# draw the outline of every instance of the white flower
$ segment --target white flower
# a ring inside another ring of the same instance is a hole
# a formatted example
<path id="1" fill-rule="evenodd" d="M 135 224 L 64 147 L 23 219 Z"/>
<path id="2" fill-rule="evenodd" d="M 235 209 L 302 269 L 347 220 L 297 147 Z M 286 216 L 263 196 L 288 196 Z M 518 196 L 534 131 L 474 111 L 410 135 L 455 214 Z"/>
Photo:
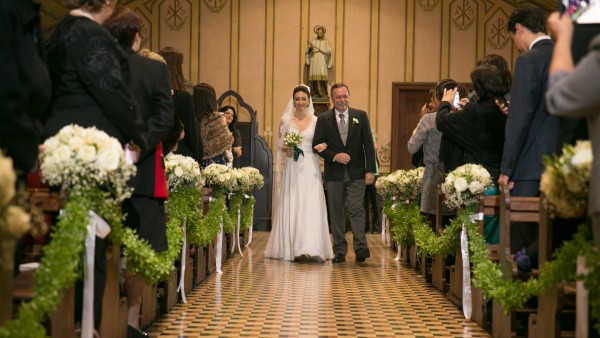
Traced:
<path id="1" fill-rule="evenodd" d="M 68 161 L 71 156 L 72 152 L 70 148 L 69 147 L 64 145 L 59 145 L 55 150 L 53 156 L 55 160 L 55 161 L 59 163 Z"/>
<path id="2" fill-rule="evenodd" d="M 174 171 L 174 174 L 179 177 L 183 176 L 183 169 L 180 167 L 176 167 Z"/>
<path id="3" fill-rule="evenodd" d="M 68 140 L 68 143 L 69 147 L 75 151 L 76 151 L 82 146 L 84 142 L 82 138 L 75 136 Z"/>
<path id="4" fill-rule="evenodd" d="M 353 118 L 352 121 L 354 125 L 360 124 L 359 123 L 359 122 L 357 118 Z"/>
<path id="5" fill-rule="evenodd" d="M 110 151 L 102 151 L 98 156 L 96 163 L 97 167 L 102 170 L 109 171 L 113 171 L 117 169 L 119 165 L 120 157 L 118 152 Z"/>
<path id="6" fill-rule="evenodd" d="M 461 193 L 462 192 L 466 190 L 468 186 L 467 182 L 464 178 L 460 177 L 454 180 L 454 186 L 457 192 Z"/>
<path id="7" fill-rule="evenodd" d="M 473 180 L 469 185 L 469 191 L 473 194 L 479 194 L 483 192 L 483 190 L 484 186 L 479 181 L 475 180 Z"/>
<path id="8" fill-rule="evenodd" d="M 85 162 L 92 162 L 95 158 L 96 154 L 96 150 L 94 146 L 85 145 L 80 148 L 77 154 L 77 158 L 80 159 Z"/>
<path id="9" fill-rule="evenodd" d="M 15 194 L 15 187 L 16 175 L 12 167 L 13 163 L 11 158 L 2 156 L 0 152 L 0 209 L 11 201 Z"/>
<path id="10" fill-rule="evenodd" d="M 571 162 L 574 166 L 581 169 L 585 169 L 590 168 L 591 170 L 591 166 L 593 158 L 592 150 L 593 149 L 589 148 L 588 149 L 584 149 L 577 152 L 576 152 L 574 156 L 572 157 Z"/>

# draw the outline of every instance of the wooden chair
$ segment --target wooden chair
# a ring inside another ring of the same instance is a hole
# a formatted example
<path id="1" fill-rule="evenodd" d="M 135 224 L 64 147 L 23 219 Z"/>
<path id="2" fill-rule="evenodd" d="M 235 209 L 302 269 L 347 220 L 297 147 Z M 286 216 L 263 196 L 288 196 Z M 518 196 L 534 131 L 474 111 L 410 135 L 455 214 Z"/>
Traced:
<path id="1" fill-rule="evenodd" d="M 498 247 L 499 257 L 503 278 L 511 280 L 520 276 L 526 278 L 532 275 L 536 275 L 535 270 L 531 274 L 519 275 L 516 264 L 513 259 L 510 250 L 510 226 L 511 222 L 529 222 L 540 223 L 540 201 L 539 197 L 511 197 L 508 189 L 504 188 L 501 192 L 500 203 L 500 242 Z M 515 330 L 516 318 L 516 313 L 534 315 L 537 309 L 519 309 L 514 311 L 509 316 L 505 315 L 501 306 L 498 302 L 494 300 L 492 306 L 492 334 L 494 338 L 510 337 Z"/>

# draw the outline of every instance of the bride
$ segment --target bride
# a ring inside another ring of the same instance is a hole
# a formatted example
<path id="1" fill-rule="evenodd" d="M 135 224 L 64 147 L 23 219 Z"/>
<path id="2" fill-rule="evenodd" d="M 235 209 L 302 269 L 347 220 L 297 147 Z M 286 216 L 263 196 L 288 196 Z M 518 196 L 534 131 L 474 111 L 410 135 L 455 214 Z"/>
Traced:
<path id="1" fill-rule="evenodd" d="M 276 151 L 273 196 L 273 225 L 265 252 L 266 257 L 286 260 L 323 262 L 334 257 L 328 229 L 327 213 L 319 161 L 313 151 L 312 144 L 317 118 L 314 113 L 309 87 L 303 85 L 299 85 L 294 88 L 292 97 L 281 119 L 279 131 L 279 139 Z M 283 145 L 283 139 L 289 132 L 295 132 L 303 136 L 301 143 L 297 146 L 303 150 L 304 156 L 300 155 L 296 161 L 292 158 L 294 150 Z M 326 144 L 318 144 L 314 149 L 320 152 L 326 148 Z"/>

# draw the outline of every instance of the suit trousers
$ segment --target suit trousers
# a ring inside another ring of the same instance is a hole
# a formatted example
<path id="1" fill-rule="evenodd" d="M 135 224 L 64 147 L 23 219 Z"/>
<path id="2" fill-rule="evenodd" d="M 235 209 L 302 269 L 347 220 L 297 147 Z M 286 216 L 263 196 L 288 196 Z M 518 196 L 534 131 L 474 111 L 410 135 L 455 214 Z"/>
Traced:
<path id="1" fill-rule="evenodd" d="M 344 181 L 326 181 L 327 193 L 327 200 L 330 216 L 331 226 L 331 230 L 333 237 L 333 248 L 334 254 L 347 254 L 347 242 L 345 236 L 345 211 L 348 211 L 353 234 L 353 246 L 355 251 L 359 249 L 365 249 L 368 247 L 365 233 L 365 211 L 363 205 L 365 189 L 365 185 L 364 180 L 351 180 L 346 173 Z"/>

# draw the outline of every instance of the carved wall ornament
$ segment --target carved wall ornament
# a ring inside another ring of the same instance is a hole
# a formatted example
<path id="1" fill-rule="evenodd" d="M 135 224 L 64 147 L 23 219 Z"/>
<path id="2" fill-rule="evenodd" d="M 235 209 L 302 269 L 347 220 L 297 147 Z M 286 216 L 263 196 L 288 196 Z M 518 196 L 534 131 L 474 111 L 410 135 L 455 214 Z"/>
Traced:
<path id="1" fill-rule="evenodd" d="M 450 11 L 451 10 L 452 23 L 460 30 L 467 30 L 475 21 L 477 10 L 477 3 L 473 0 L 456 0 L 451 3 Z"/>
<path id="2" fill-rule="evenodd" d="M 205 5 L 213 12 L 219 12 L 223 9 L 227 2 L 226 0 L 204 0 Z"/>
<path id="3" fill-rule="evenodd" d="M 486 39 L 489 45 L 495 49 L 502 49 L 509 43 L 511 39 L 507 29 L 508 16 L 500 9 L 486 21 L 485 28 Z"/>
<path id="4" fill-rule="evenodd" d="M 418 3 L 421 8 L 426 11 L 431 11 L 442 1 L 438 0 L 418 0 Z"/>
<path id="5" fill-rule="evenodd" d="M 391 159 L 391 142 L 387 142 L 385 145 L 381 146 L 378 152 L 379 159 L 381 164 L 389 164 Z"/>
<path id="6" fill-rule="evenodd" d="M 167 12 L 164 21 L 168 26 L 172 30 L 179 31 L 186 21 L 188 17 L 186 11 L 179 0 L 173 0 L 171 4 L 167 8 Z"/>

